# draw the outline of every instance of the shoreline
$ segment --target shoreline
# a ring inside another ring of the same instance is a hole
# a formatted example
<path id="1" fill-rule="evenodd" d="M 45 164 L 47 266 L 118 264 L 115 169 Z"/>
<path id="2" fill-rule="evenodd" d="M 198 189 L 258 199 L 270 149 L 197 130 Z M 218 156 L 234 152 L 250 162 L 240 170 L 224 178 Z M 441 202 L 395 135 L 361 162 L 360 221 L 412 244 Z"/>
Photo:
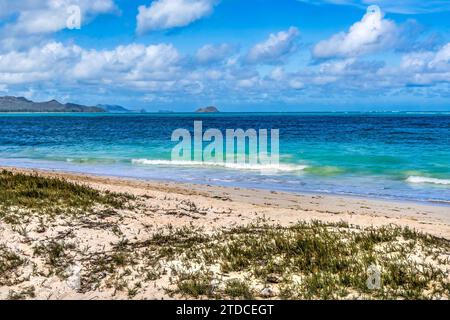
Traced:
<path id="1" fill-rule="evenodd" d="M 265 187 L 238 185 L 228 185 L 210 182 L 191 182 L 174 179 L 169 179 L 150 177 L 139 178 L 135 176 L 119 175 L 109 174 L 101 172 L 89 172 L 78 170 L 72 170 L 68 168 L 58 168 L 42 167 L 26 166 L 0 165 L 0 169 L 15 170 L 24 170 L 39 171 L 51 173 L 56 173 L 109 178 L 111 179 L 130 180 L 140 182 L 169 183 L 184 185 L 191 185 L 231 188 L 236 188 L 252 190 L 266 191 L 270 192 L 274 191 L 281 193 L 296 195 L 322 196 L 327 197 L 338 197 L 363 200 L 377 200 L 385 202 L 398 203 L 407 203 L 421 205 L 428 205 L 435 206 L 450 207 L 450 200 L 431 199 L 411 198 L 395 196 L 372 195 L 366 194 L 330 192 L 326 192 L 302 190 L 297 191 L 278 189 L 274 189 L 270 186 Z"/>
<path id="2" fill-rule="evenodd" d="M 300 221 L 346 222 L 364 227 L 381 226 L 392 224 L 403 227 L 409 227 L 436 236 L 450 239 L 450 217 L 448 205 L 440 203 L 411 201 L 405 200 L 372 198 L 359 196 L 312 193 L 304 192 L 300 193 L 277 191 L 262 189 L 222 186 L 207 184 L 195 184 L 169 181 L 151 180 L 90 174 L 56 170 L 34 169 L 0 166 L 0 170 L 5 170 L 17 173 L 35 174 L 45 177 L 55 177 L 89 186 L 97 189 L 115 192 L 123 192 L 140 195 L 151 193 L 160 196 L 185 196 L 190 200 L 200 202 L 202 206 L 223 207 L 224 202 L 229 204 L 226 209 L 235 212 L 241 208 L 241 221 L 252 222 L 254 211 L 259 216 L 269 216 L 276 224 L 287 225 Z M 236 217 L 232 217 L 232 221 L 236 223 Z"/>
<path id="3" fill-rule="evenodd" d="M 222 111 L 214 113 L 215 115 L 220 114 L 288 114 L 344 114 L 368 114 L 379 115 L 390 114 L 397 115 L 395 114 L 404 115 L 402 114 L 412 115 L 416 114 L 425 115 L 446 115 L 450 114 L 449 111 L 441 110 L 443 111 L 435 110 L 429 111 L 265 111 L 267 112 L 261 111 Z M 148 114 L 195 114 L 199 115 L 204 114 L 212 114 L 210 113 L 201 113 L 194 111 L 176 111 L 170 112 L 148 111 L 144 112 L 136 111 L 125 112 L 119 113 L 103 111 L 105 112 L 65 112 L 67 111 L 60 112 L 56 111 L 56 112 L 41 112 L 11 111 L 1 111 L 0 115 L 7 114 L 34 114 L 59 113 L 63 114 L 78 113 L 90 113 L 125 114 L 139 114 L 143 115 Z"/>

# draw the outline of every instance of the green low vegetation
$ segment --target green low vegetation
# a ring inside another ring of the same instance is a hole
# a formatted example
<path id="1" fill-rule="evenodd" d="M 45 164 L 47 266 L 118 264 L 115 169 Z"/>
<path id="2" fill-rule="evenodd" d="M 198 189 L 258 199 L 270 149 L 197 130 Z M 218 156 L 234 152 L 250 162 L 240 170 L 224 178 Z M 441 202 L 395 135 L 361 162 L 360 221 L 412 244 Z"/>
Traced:
<path id="1" fill-rule="evenodd" d="M 125 208 L 129 201 L 133 199 L 131 195 L 99 191 L 84 185 L 72 183 L 58 178 L 49 178 L 33 175 L 18 173 L 14 173 L 4 170 L 0 172 L 0 218 L 8 223 L 15 224 L 19 224 L 25 218 L 33 214 L 37 214 L 46 218 L 59 215 L 72 215 L 92 213 L 100 208 L 104 211 L 108 209 L 111 210 L 116 210 Z"/>
<path id="2" fill-rule="evenodd" d="M 209 297 L 248 298 L 255 296 L 270 297 L 274 296 L 285 299 L 334 299 L 357 298 L 390 299 L 415 299 L 448 298 L 450 286 L 449 274 L 450 242 L 410 230 L 392 226 L 381 228 L 362 229 L 344 224 L 326 224 L 316 222 L 312 223 L 302 223 L 286 228 L 263 223 L 222 232 L 214 236 L 207 242 L 201 242 L 188 249 L 178 252 L 179 258 L 192 267 L 201 266 L 200 271 L 177 277 L 174 282 L 177 288 L 171 292 L 190 297 L 205 296 Z M 380 288 L 368 287 L 369 271 L 370 266 L 376 266 L 380 271 Z M 225 289 L 214 292 L 206 289 L 208 280 L 212 283 L 223 281 Z M 191 239 L 199 238 L 198 232 L 193 232 Z M 213 265 L 218 270 L 215 274 L 211 273 Z M 234 277 L 246 280 L 226 280 Z"/>
<path id="3" fill-rule="evenodd" d="M 449 241 L 393 226 L 364 229 L 344 224 L 302 223 L 286 228 L 262 223 L 228 230 L 209 235 L 195 228 L 167 229 L 165 234 L 159 233 L 145 242 L 122 242 L 116 245 L 115 250 L 107 255 L 91 260 L 84 282 L 84 288 L 90 290 L 101 287 L 101 280 L 110 279 L 107 283 L 119 290 L 136 286 L 144 289 L 149 280 L 156 280 L 169 273 L 171 285 L 165 288 L 166 292 L 173 297 L 204 299 L 248 299 L 261 298 L 296 299 L 445 299 L 449 297 L 450 245 Z M 373 288 L 368 286 L 370 266 L 376 266 L 380 272 L 380 286 Z"/>
<path id="4" fill-rule="evenodd" d="M 0 202 L 2 209 L 17 207 L 36 210 L 52 210 L 56 213 L 60 207 L 82 209 L 86 210 L 97 204 L 105 205 L 120 209 L 124 207 L 126 201 L 130 200 L 131 196 L 127 195 L 107 192 L 102 193 L 92 188 L 82 185 L 68 182 L 62 179 L 41 177 L 37 175 L 31 175 L 19 173 L 14 173 L 4 170 L 0 174 Z"/>
<path id="5" fill-rule="evenodd" d="M 19 274 L 22 268 L 26 264 L 26 260 L 16 253 L 9 249 L 4 245 L 0 245 L 0 287 L 5 286 L 11 286 L 16 284 L 15 279 L 19 277 Z"/>

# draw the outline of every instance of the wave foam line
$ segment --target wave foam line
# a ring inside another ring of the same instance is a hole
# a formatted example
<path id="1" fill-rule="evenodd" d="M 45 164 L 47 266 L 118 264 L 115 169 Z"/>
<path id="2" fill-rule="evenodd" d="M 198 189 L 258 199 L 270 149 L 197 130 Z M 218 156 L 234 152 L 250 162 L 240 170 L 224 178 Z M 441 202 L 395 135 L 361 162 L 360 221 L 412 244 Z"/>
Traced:
<path id="1" fill-rule="evenodd" d="M 450 185 L 450 180 L 448 179 L 441 179 L 425 177 L 417 176 L 410 176 L 409 178 L 408 176 L 407 182 L 412 183 L 416 183 L 418 184 L 422 183 L 445 185 Z"/>
<path id="2" fill-rule="evenodd" d="M 222 163 L 193 161 L 163 160 L 136 159 L 133 159 L 132 162 L 134 164 L 146 165 L 163 166 L 175 166 L 198 167 L 220 167 L 232 169 L 245 170 L 254 170 L 261 171 L 265 170 L 294 171 L 301 171 L 307 168 L 307 166 L 301 165 L 274 164 L 264 165 L 266 164 L 250 164 L 228 163 L 224 162 Z"/>

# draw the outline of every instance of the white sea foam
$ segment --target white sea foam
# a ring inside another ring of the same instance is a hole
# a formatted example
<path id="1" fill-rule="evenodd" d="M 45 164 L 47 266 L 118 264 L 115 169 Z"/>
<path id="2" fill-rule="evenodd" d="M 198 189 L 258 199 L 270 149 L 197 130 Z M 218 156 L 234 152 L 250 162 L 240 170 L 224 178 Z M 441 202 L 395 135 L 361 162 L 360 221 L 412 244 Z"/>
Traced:
<path id="1" fill-rule="evenodd" d="M 442 179 L 426 177 L 418 176 L 410 176 L 406 181 L 410 183 L 425 184 L 431 184 L 446 185 L 450 185 L 450 180 L 448 179 Z"/>
<path id="2" fill-rule="evenodd" d="M 270 171 L 302 171 L 308 167 L 304 165 L 274 164 L 246 164 L 219 162 L 204 162 L 196 161 L 160 160 L 138 159 L 133 159 L 132 162 L 134 164 L 160 166 L 173 166 L 196 167 L 219 167 L 238 170 Z"/>

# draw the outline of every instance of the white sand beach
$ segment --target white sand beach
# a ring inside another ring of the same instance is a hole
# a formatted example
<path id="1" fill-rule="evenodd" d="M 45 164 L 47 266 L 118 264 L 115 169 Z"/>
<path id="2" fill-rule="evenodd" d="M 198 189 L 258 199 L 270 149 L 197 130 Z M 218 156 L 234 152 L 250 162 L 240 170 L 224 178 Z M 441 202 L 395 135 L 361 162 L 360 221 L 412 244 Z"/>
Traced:
<path id="1" fill-rule="evenodd" d="M 3 168 L 10 171 L 37 175 L 47 177 L 56 177 L 104 191 L 132 194 L 137 197 L 139 204 L 136 208 L 119 210 L 117 215 L 80 224 L 64 217 L 57 217 L 45 226 L 45 231 L 38 229 L 39 220 L 31 218 L 26 225 L 21 225 L 27 230 L 20 232 L 17 227 L 0 220 L 1 242 L 7 247 L 19 251 L 34 262 L 34 268 L 43 268 L 43 262 L 33 255 L 33 248 L 53 237 L 62 240 L 69 239 L 74 247 L 93 253 L 111 250 L 112 244 L 125 239 L 129 241 L 143 241 L 159 230 L 167 227 L 178 228 L 194 226 L 212 234 L 221 229 L 247 225 L 263 219 L 273 225 L 289 226 L 299 222 L 317 220 L 336 223 L 343 222 L 362 227 L 378 227 L 392 224 L 397 226 L 406 227 L 441 238 L 450 239 L 450 207 L 437 205 L 387 201 L 326 195 L 297 194 L 212 186 L 145 181 L 56 172 Z M 38 276 L 26 267 L 20 277 L 30 277 L 26 282 L 35 287 L 35 297 L 41 299 L 89 299 L 126 298 L 123 292 L 105 288 L 82 293 L 70 288 L 67 282 L 54 275 L 47 277 L 44 271 Z M 154 282 L 152 286 L 140 291 L 135 298 L 152 299 L 169 298 L 163 289 L 170 282 L 167 274 Z M 19 280 L 20 285 L 0 286 L 0 298 L 6 298 L 12 289 L 18 290 L 25 285 Z M 114 222 L 120 232 L 101 227 L 101 223 Z"/>

